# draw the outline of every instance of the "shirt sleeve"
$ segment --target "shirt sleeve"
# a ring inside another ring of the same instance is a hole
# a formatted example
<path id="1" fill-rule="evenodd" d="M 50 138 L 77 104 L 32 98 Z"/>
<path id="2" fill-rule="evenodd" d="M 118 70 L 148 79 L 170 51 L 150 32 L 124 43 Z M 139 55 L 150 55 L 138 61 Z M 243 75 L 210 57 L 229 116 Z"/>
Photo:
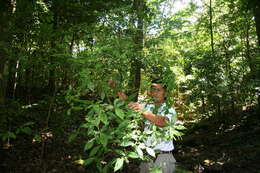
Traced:
<path id="1" fill-rule="evenodd" d="M 165 112 L 165 116 L 171 121 L 176 119 L 176 112 L 174 108 L 169 108 L 171 109 L 167 109 L 169 110 Z"/>

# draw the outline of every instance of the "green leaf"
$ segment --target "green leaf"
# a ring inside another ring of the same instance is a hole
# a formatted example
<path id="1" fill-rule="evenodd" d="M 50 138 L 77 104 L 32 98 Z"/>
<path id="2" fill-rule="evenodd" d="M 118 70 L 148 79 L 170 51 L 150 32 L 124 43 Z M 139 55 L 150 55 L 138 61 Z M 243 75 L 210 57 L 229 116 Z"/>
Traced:
<path id="1" fill-rule="evenodd" d="M 99 145 L 95 147 L 90 151 L 90 152 L 89 156 L 92 157 L 93 156 L 97 153 L 101 146 Z"/>
<path id="2" fill-rule="evenodd" d="M 114 102 L 114 106 L 117 107 L 118 107 L 118 103 L 121 101 L 119 99 L 115 99 Z"/>
<path id="3" fill-rule="evenodd" d="M 94 91 L 95 86 L 94 83 L 90 82 L 88 84 L 88 88 L 92 91 Z"/>
<path id="4" fill-rule="evenodd" d="M 76 136 L 77 138 L 78 133 L 73 133 L 75 134 L 70 135 L 68 139 L 69 142 L 73 142 L 71 141 L 75 140 Z"/>
<path id="5" fill-rule="evenodd" d="M 105 107 L 107 108 L 105 109 L 109 110 L 113 110 L 114 107 L 111 105 L 109 105 Z"/>
<path id="6" fill-rule="evenodd" d="M 92 139 L 86 143 L 84 147 L 84 151 L 85 151 L 93 147 L 95 140 L 94 142 L 95 138 L 94 138 Z"/>
<path id="7" fill-rule="evenodd" d="M 74 106 L 70 109 L 77 110 L 83 110 L 83 107 L 78 106 Z"/>
<path id="8" fill-rule="evenodd" d="M 124 119 L 124 114 L 123 110 L 119 108 L 115 108 L 115 112 L 118 117 L 122 119 Z"/>
<path id="9" fill-rule="evenodd" d="M 25 128 L 21 128 L 21 132 L 22 132 L 28 135 L 32 134 L 32 132 L 31 128 L 27 127 L 23 127 Z"/>
<path id="10" fill-rule="evenodd" d="M 96 168 L 98 168 L 97 172 L 100 172 L 101 173 L 102 171 L 103 166 L 100 161 L 100 160 L 96 162 Z"/>
<path id="11" fill-rule="evenodd" d="M 41 142 L 41 136 L 36 134 L 33 139 L 35 142 Z"/>
<path id="12" fill-rule="evenodd" d="M 68 108 L 67 115 L 71 115 L 71 109 L 69 109 Z"/>
<path id="13" fill-rule="evenodd" d="M 171 131 L 169 132 L 174 134 L 172 135 L 179 136 L 183 136 L 184 134 L 184 133 L 174 130 L 171 132 Z"/>
<path id="14" fill-rule="evenodd" d="M 138 148 L 137 146 L 136 151 L 141 159 L 142 157 L 143 159 L 143 152 L 139 146 Z"/>
<path id="15" fill-rule="evenodd" d="M 120 100 L 117 105 L 116 107 L 120 107 L 124 105 L 125 103 Z"/>
<path id="16" fill-rule="evenodd" d="M 96 158 L 91 157 L 93 158 L 89 158 L 85 160 L 83 164 L 86 166 L 92 163 L 95 159 Z"/>
<path id="17" fill-rule="evenodd" d="M 35 124 L 34 122 L 28 122 L 23 125 L 24 126 L 31 126 Z"/>
<path id="18" fill-rule="evenodd" d="M 9 138 L 16 139 L 16 135 L 12 132 L 8 131 L 7 134 L 8 139 Z"/>
<path id="19" fill-rule="evenodd" d="M 125 147 L 129 146 L 133 146 L 135 144 L 131 141 L 125 140 L 123 140 L 121 144 L 120 145 L 120 146 Z"/>
<path id="20" fill-rule="evenodd" d="M 106 134 L 102 133 L 100 135 L 100 143 L 104 146 L 102 147 L 106 147 L 108 142 L 108 136 Z"/>
<path id="21" fill-rule="evenodd" d="M 182 125 L 178 125 L 173 127 L 178 130 L 183 130 L 187 128 Z"/>
<path id="22" fill-rule="evenodd" d="M 117 158 L 116 161 L 114 168 L 114 172 L 115 172 L 122 168 L 123 167 L 124 159 L 125 158 Z"/>
<path id="23" fill-rule="evenodd" d="M 94 111 L 98 114 L 100 114 L 101 110 L 102 110 L 100 106 L 98 105 L 94 105 L 93 107 Z"/>
<path id="24" fill-rule="evenodd" d="M 108 164 L 104 166 L 102 170 L 102 173 L 107 173 L 109 170 L 109 166 L 111 165 Z"/>
<path id="25" fill-rule="evenodd" d="M 149 172 L 152 173 L 163 173 L 159 167 L 154 167 L 156 168 L 151 168 L 153 169 Z"/>
<path id="26" fill-rule="evenodd" d="M 92 101 L 80 99 L 77 98 L 73 98 L 73 101 L 80 103 L 87 104 L 88 105 L 92 104 Z"/>
<path id="27" fill-rule="evenodd" d="M 129 152 L 127 156 L 134 159 L 139 158 L 139 155 L 137 153 L 133 152 Z"/>
<path id="28" fill-rule="evenodd" d="M 146 150 L 148 154 L 155 158 L 156 156 L 154 150 L 152 148 L 146 147 Z"/>
<path id="29" fill-rule="evenodd" d="M 120 155 L 125 155 L 124 151 L 120 149 L 115 149 L 114 152 Z"/>
<path id="30" fill-rule="evenodd" d="M 91 122 L 94 126 L 98 127 L 100 123 L 100 119 L 94 119 L 96 120 L 91 120 Z"/>
<path id="31" fill-rule="evenodd" d="M 88 128 L 92 125 L 89 123 L 85 123 L 80 126 L 80 127 L 84 128 Z M 85 121 L 90 121 L 88 119 Z"/>
<path id="32" fill-rule="evenodd" d="M 106 114 L 102 113 L 100 116 L 100 120 L 106 125 L 108 124 L 108 119 Z"/>
<path id="33" fill-rule="evenodd" d="M 104 100 L 105 96 L 105 92 L 101 92 L 101 99 Z"/>

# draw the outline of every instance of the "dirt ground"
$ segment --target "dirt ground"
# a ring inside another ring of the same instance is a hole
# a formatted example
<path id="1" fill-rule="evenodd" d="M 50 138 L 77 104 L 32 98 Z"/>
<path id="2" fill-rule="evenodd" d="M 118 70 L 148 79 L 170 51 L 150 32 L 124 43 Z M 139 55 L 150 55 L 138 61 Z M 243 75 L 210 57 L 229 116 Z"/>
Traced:
<path id="1" fill-rule="evenodd" d="M 230 122 L 226 125 L 217 123 L 216 125 L 211 122 L 206 122 L 202 125 L 198 126 L 191 130 L 192 133 L 187 132 L 182 141 L 177 141 L 176 144 L 177 149 L 176 150 L 175 156 L 180 166 L 192 172 L 215 173 L 215 172 L 224 173 L 260 173 L 260 122 L 257 115 L 253 114 L 248 114 L 246 113 L 242 119 L 236 122 Z"/>

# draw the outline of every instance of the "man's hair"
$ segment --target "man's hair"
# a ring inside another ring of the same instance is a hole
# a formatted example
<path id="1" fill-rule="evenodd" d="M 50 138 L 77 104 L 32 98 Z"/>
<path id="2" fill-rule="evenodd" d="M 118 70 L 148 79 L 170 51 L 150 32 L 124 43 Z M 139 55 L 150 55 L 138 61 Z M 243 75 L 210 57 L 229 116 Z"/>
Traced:
<path id="1" fill-rule="evenodd" d="M 163 83 L 161 79 L 155 78 L 157 79 L 152 79 L 152 81 L 150 82 L 154 83 L 161 84 L 165 90 L 166 91 L 167 91 L 167 87 L 165 83 Z"/>

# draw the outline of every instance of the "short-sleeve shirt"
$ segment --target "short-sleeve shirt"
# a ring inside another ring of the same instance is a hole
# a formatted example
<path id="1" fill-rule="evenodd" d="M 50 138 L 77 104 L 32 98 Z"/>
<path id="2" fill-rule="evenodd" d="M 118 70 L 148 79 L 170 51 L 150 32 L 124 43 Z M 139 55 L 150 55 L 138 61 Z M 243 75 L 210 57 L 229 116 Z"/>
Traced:
<path id="1" fill-rule="evenodd" d="M 146 111 L 150 112 L 154 112 L 154 108 L 155 109 L 157 109 L 155 114 L 158 115 L 165 117 L 166 117 L 171 121 L 174 119 L 176 119 L 176 112 L 174 108 L 170 107 L 170 108 L 164 103 L 158 108 L 156 108 L 155 105 L 156 104 L 142 104 L 144 107 Z M 173 140 L 168 140 L 166 141 L 162 139 L 156 139 L 157 143 L 156 144 L 153 148 L 154 150 L 167 151 L 172 151 L 174 148 Z M 147 131 L 151 130 L 151 122 L 147 120 L 145 123 L 145 129 L 143 130 Z M 148 147 L 152 146 L 152 141 L 153 141 L 152 137 L 148 137 L 146 144 Z M 166 134 L 170 132 L 165 131 Z"/>

